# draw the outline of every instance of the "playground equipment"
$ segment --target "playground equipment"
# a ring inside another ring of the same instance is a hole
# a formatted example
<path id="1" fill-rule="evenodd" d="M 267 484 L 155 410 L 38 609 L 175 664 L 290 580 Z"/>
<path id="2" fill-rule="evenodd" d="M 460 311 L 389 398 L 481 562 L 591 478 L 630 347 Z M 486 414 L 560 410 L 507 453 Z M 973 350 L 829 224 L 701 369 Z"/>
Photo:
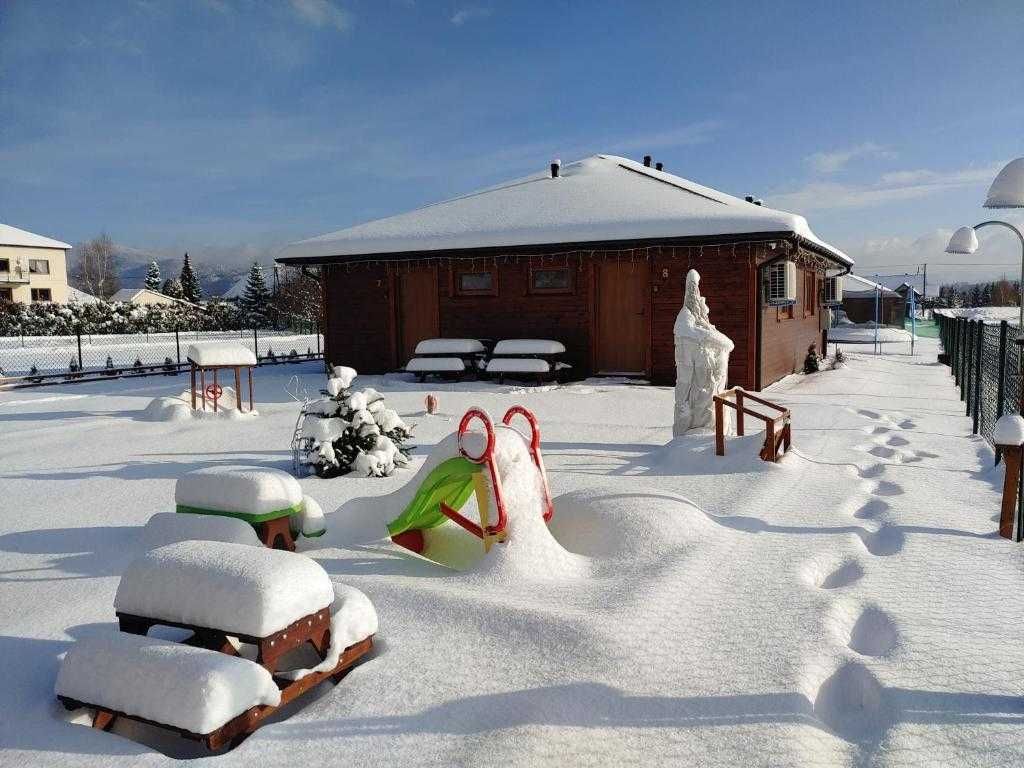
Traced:
<path id="1" fill-rule="evenodd" d="M 399 517 L 388 524 L 388 531 L 394 543 L 421 554 L 425 547 L 424 531 L 441 526 L 449 519 L 481 540 L 486 553 L 496 543 L 504 542 L 507 534 L 508 508 L 496 459 L 496 442 L 495 427 L 487 413 L 480 408 L 475 407 L 468 410 L 460 421 L 457 434 L 459 455 L 440 462 L 430 470 Z M 510 429 L 520 434 L 528 444 L 532 462 L 540 474 L 543 498 L 543 520 L 549 522 L 554 512 L 540 446 L 540 432 L 535 415 L 522 406 L 514 406 L 506 412 L 498 429 Z M 475 493 L 481 522 L 475 522 L 459 512 Z M 482 451 L 473 445 L 481 436 L 468 430 L 475 420 L 482 423 L 485 439 Z M 528 437 L 512 427 L 511 422 L 517 416 L 523 417 L 531 429 Z M 496 520 L 490 521 L 491 493 L 493 497 Z"/>

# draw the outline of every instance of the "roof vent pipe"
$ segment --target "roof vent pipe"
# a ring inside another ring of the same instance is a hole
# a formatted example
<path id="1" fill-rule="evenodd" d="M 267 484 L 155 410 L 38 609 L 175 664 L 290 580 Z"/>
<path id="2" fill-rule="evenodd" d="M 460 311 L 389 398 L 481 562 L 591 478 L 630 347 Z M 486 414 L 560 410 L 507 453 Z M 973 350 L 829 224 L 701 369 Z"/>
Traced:
<path id="1" fill-rule="evenodd" d="M 754 203 L 755 198 L 751 195 L 746 195 L 744 199 L 746 202 L 750 203 Z"/>
<path id="2" fill-rule="evenodd" d="M 557 178 L 559 177 L 561 161 L 557 159 L 550 164 L 550 174 L 551 178 Z"/>
<path id="3" fill-rule="evenodd" d="M 662 171 L 663 169 L 663 163 L 658 161 L 655 165 L 655 169 L 658 171 Z"/>
<path id="4" fill-rule="evenodd" d="M 652 161 L 652 157 L 649 155 L 645 155 L 643 158 L 643 165 L 646 167 L 651 167 Z"/>

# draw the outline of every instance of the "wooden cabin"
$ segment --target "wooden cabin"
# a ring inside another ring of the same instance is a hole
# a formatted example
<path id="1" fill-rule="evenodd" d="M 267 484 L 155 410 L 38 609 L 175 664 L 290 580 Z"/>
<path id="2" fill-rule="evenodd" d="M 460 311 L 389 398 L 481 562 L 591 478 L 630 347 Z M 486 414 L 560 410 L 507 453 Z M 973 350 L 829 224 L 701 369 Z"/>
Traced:
<path id="1" fill-rule="evenodd" d="M 802 217 L 718 192 L 651 166 L 615 156 L 597 155 L 564 166 L 554 163 L 544 172 L 423 208 L 287 245 L 278 262 L 322 267 L 326 355 L 329 363 L 350 365 L 367 374 L 401 370 L 421 339 L 437 337 L 506 338 L 547 338 L 562 341 L 577 375 L 628 375 L 664 384 L 675 383 L 673 324 L 682 305 L 685 274 L 691 267 L 699 271 L 712 322 L 736 343 L 730 362 L 729 384 L 757 390 L 801 368 L 809 343 L 821 344 L 828 317 L 821 300 L 823 278 L 847 272 L 853 263 L 845 254 L 817 238 Z"/>
<path id="2" fill-rule="evenodd" d="M 877 313 L 879 324 L 902 327 L 904 314 L 903 304 L 904 299 L 894 290 L 860 276 L 849 274 L 843 278 L 843 294 L 841 307 L 849 321 L 858 324 L 875 322 Z"/>

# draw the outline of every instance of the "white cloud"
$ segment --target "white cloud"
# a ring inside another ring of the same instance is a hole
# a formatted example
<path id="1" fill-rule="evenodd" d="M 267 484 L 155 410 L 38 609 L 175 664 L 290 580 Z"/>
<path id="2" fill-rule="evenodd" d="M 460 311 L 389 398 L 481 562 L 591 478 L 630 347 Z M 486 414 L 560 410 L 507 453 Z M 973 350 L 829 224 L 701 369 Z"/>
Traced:
<path id="1" fill-rule="evenodd" d="M 998 162 L 986 167 L 972 167 L 950 171 L 938 171 L 922 169 L 884 173 L 876 181 L 863 184 L 847 184 L 835 182 L 812 181 L 800 188 L 771 195 L 768 204 L 775 208 L 803 213 L 808 211 L 845 208 L 854 209 L 925 197 L 952 189 L 989 184 L 1004 163 Z"/>
<path id="2" fill-rule="evenodd" d="M 864 157 L 894 157 L 895 153 L 873 142 L 866 142 L 855 146 L 830 152 L 817 152 L 805 158 L 815 172 L 825 174 L 833 173 L 843 170 L 851 160 Z"/>
<path id="3" fill-rule="evenodd" d="M 336 6 L 329 0 L 290 0 L 292 9 L 301 20 L 318 28 L 332 27 L 338 31 L 347 31 L 352 25 L 352 18 L 350 13 Z"/>
<path id="4" fill-rule="evenodd" d="M 474 19 L 484 18 L 488 16 L 492 13 L 492 9 L 476 6 L 468 6 L 459 9 L 451 16 L 450 22 L 456 26 L 460 26 Z"/>

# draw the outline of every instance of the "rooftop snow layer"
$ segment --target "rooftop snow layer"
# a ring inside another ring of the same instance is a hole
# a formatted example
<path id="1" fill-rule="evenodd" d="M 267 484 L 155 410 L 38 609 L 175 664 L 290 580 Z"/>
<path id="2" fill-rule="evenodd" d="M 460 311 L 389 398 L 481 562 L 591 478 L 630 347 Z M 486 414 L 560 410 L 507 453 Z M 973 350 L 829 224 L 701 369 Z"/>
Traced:
<path id="1" fill-rule="evenodd" d="M 72 249 L 71 245 L 63 242 L 39 235 L 5 224 L 0 223 L 0 245 L 62 249 Z"/>
<path id="2" fill-rule="evenodd" d="M 816 238 L 804 217 L 756 205 L 640 163 L 610 155 L 597 155 L 563 166 L 555 179 L 546 171 L 426 207 L 286 245 L 277 259 L 283 261 L 418 251 L 699 236 L 786 232 L 801 236 L 848 266 L 854 262 L 844 253 Z"/>
<path id="3" fill-rule="evenodd" d="M 880 289 L 882 294 L 887 297 L 893 297 L 900 296 L 895 291 L 880 284 L 869 280 L 861 276 L 850 273 L 843 276 L 843 297 L 874 296 L 876 292 Z"/>

